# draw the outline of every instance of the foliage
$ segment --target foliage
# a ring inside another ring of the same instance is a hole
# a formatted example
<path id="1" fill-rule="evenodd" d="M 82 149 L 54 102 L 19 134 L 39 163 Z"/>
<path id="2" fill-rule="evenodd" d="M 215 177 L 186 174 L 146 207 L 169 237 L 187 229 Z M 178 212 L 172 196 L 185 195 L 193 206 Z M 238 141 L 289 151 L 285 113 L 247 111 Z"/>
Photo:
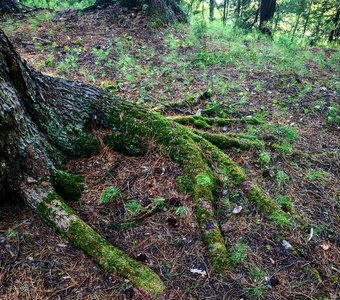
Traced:
<path id="1" fill-rule="evenodd" d="M 246 256 L 246 250 L 248 249 L 248 245 L 246 243 L 240 242 L 236 244 L 235 244 L 229 256 L 228 261 L 229 265 L 234 266 L 235 266 L 243 262 Z"/>
<path id="2" fill-rule="evenodd" d="M 118 188 L 113 186 L 108 186 L 110 187 L 105 188 L 102 192 L 100 196 L 100 201 L 98 201 L 102 204 L 119 199 L 121 197 L 121 193 L 119 189 Z"/>

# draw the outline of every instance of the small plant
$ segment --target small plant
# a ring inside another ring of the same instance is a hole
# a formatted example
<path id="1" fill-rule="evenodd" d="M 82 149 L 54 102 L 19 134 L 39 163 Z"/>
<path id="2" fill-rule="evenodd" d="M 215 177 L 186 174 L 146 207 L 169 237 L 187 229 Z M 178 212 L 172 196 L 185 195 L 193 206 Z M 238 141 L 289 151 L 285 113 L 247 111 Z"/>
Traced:
<path id="1" fill-rule="evenodd" d="M 108 58 L 111 52 L 111 50 L 110 48 L 106 49 L 97 48 L 93 48 L 92 51 L 92 52 L 95 57 L 96 61 L 96 65 L 100 65 L 104 63 Z"/>
<path id="2" fill-rule="evenodd" d="M 327 174 L 325 171 L 321 170 L 309 170 L 309 171 L 306 177 L 308 181 L 312 181 L 311 182 L 319 180 L 324 180 L 326 178 Z"/>
<path id="3" fill-rule="evenodd" d="M 12 228 L 9 228 L 6 232 L 6 236 L 9 240 L 10 239 L 14 237 L 17 237 L 19 233 L 18 232 L 18 231 Z"/>
<path id="4" fill-rule="evenodd" d="M 340 110 L 338 105 L 334 104 L 328 108 L 327 121 L 327 123 L 330 125 L 340 125 Z"/>
<path id="5" fill-rule="evenodd" d="M 266 275 L 266 273 L 258 267 L 256 265 L 250 272 L 250 276 L 255 282 L 259 282 L 264 280 Z"/>
<path id="6" fill-rule="evenodd" d="M 276 175 L 276 179 L 279 185 L 281 186 L 285 184 L 285 183 L 289 178 L 289 176 L 283 171 L 278 171 Z"/>
<path id="7" fill-rule="evenodd" d="M 288 216 L 283 214 L 284 213 L 276 212 L 269 217 L 270 219 L 273 223 L 274 224 L 278 226 L 286 227 L 290 227 L 292 225 L 292 221 L 291 220 Z"/>
<path id="8" fill-rule="evenodd" d="M 259 156 L 259 157 L 258 161 L 266 165 L 269 164 L 269 163 L 271 159 L 270 154 L 267 152 L 261 152 Z"/>
<path id="9" fill-rule="evenodd" d="M 241 242 L 235 245 L 233 251 L 231 252 L 229 257 L 228 260 L 229 265 L 234 266 L 235 266 L 243 262 L 246 256 L 246 251 L 248 247 L 249 246 L 245 243 Z"/>
<path id="10" fill-rule="evenodd" d="M 294 205 L 292 200 L 287 196 L 285 196 L 281 195 L 277 197 L 277 201 L 284 211 L 289 212 L 293 210 L 294 209 Z"/>
<path id="11" fill-rule="evenodd" d="M 177 209 L 176 207 L 175 214 L 182 217 L 187 215 L 189 212 L 188 208 L 185 206 L 179 206 Z"/>
<path id="12" fill-rule="evenodd" d="M 102 191 L 102 192 L 100 196 L 100 202 L 101 204 L 108 203 L 108 202 L 116 200 L 121 197 L 121 193 L 119 189 L 117 187 L 111 186 L 106 188 Z"/>
<path id="13" fill-rule="evenodd" d="M 132 200 L 130 201 L 126 204 L 126 205 L 128 212 L 132 215 L 134 215 L 138 213 L 143 207 L 137 200 Z"/>
<path id="14" fill-rule="evenodd" d="M 264 299 L 265 290 L 265 286 L 262 284 L 256 284 L 255 286 L 246 289 L 246 293 L 251 297 L 257 299 Z"/>

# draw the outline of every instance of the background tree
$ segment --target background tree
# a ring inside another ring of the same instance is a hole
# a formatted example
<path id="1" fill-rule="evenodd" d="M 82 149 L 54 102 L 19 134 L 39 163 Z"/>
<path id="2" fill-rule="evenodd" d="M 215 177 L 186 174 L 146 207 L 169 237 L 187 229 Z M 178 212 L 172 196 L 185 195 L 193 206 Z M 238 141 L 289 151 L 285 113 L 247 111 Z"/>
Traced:
<path id="1" fill-rule="evenodd" d="M 0 0 L 0 14 L 7 13 L 14 13 L 19 12 L 19 5 L 17 1 L 15 0 Z"/>
<path id="2" fill-rule="evenodd" d="M 94 9 L 110 5 L 115 4 L 131 9 L 133 8 L 147 12 L 151 16 L 156 19 L 160 20 L 161 22 L 168 23 L 183 22 L 187 22 L 187 16 L 181 7 L 179 2 L 176 0 L 115 0 L 97 0 L 92 6 L 86 9 Z"/>
<path id="3" fill-rule="evenodd" d="M 276 7 L 276 0 L 261 0 L 260 9 L 260 23 L 259 28 L 261 32 L 265 34 L 270 35 L 272 34 L 270 23 L 274 16 L 275 11 Z"/>

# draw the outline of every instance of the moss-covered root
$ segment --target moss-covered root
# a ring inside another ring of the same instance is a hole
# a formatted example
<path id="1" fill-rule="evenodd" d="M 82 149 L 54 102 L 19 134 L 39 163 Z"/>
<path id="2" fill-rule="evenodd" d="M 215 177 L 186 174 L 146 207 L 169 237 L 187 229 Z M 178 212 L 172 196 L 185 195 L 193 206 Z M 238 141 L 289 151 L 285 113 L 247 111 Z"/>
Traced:
<path id="1" fill-rule="evenodd" d="M 280 226 L 288 227 L 292 225 L 292 221 L 291 216 L 284 212 L 276 201 L 275 201 L 264 192 L 261 188 L 247 180 L 247 178 L 243 170 L 231 159 L 225 153 L 205 139 L 197 136 L 196 140 L 200 145 L 202 149 L 210 159 L 212 163 L 215 163 L 219 172 L 227 176 L 229 180 L 229 183 L 241 189 L 250 202 L 263 214 L 274 223 Z"/>
<path id="2" fill-rule="evenodd" d="M 211 117 L 211 118 L 203 116 L 169 116 L 168 119 L 180 124 L 185 125 L 191 125 L 195 128 L 200 129 L 210 129 L 212 125 L 213 126 L 224 126 L 237 122 L 258 125 L 263 123 L 264 122 L 252 116 L 244 117 L 239 119 L 235 118 L 227 118 Z"/>
<path id="3" fill-rule="evenodd" d="M 238 148 L 236 149 L 244 150 L 248 150 L 254 148 L 260 149 L 264 147 L 264 143 L 261 141 L 257 139 L 253 139 L 243 138 L 242 136 L 238 137 L 234 136 L 230 136 L 222 134 L 218 134 L 199 131 L 196 130 L 195 133 L 203 137 L 207 140 L 221 149 Z"/>
<path id="4" fill-rule="evenodd" d="M 111 115 L 111 122 L 112 126 L 130 135 L 137 135 L 152 138 L 171 156 L 172 160 L 179 164 L 183 170 L 183 174 L 178 181 L 182 189 L 191 194 L 196 211 L 197 219 L 201 232 L 202 239 L 210 256 L 210 260 L 214 269 L 223 272 L 227 267 L 227 250 L 222 233 L 217 222 L 213 208 L 214 204 L 214 195 L 216 191 L 216 177 L 208 161 L 204 156 L 199 146 L 195 143 L 193 139 L 196 135 L 189 129 L 179 124 L 177 124 L 156 113 L 152 113 L 146 112 L 135 106 L 125 104 L 118 110 L 112 110 Z"/>
<path id="5" fill-rule="evenodd" d="M 33 189 L 30 187 L 23 189 L 23 193 L 27 202 L 44 220 L 48 224 L 79 249 L 83 251 L 97 262 L 104 270 L 128 279 L 135 286 L 147 292 L 154 294 L 161 294 L 164 289 L 164 285 L 159 276 L 146 266 L 139 262 L 129 257 L 121 250 L 109 243 L 104 237 L 99 234 L 77 216 L 74 212 L 62 199 L 59 195 L 54 192 L 52 188 L 47 189 L 39 188 Z"/>
<path id="6" fill-rule="evenodd" d="M 281 226 L 288 227 L 292 225 L 292 221 L 290 216 L 282 210 L 278 203 L 277 203 L 263 191 L 260 187 L 255 184 L 251 184 L 246 181 L 243 185 L 243 189 L 249 200 L 252 203 L 264 214 L 274 223 Z"/>

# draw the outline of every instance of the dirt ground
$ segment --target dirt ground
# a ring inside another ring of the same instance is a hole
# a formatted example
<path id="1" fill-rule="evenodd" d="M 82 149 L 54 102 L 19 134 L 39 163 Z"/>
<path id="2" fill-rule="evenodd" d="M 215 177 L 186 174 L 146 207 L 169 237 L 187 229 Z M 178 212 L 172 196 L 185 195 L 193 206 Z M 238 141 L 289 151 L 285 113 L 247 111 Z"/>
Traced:
<path id="1" fill-rule="evenodd" d="M 181 169 L 150 141 L 146 141 L 147 153 L 141 157 L 129 157 L 114 151 L 104 145 L 96 156 L 84 159 L 70 158 L 64 169 L 85 176 L 86 189 L 80 201 L 69 203 L 83 219 L 131 256 L 144 262 L 160 275 L 167 288 L 163 299 L 339 299 L 339 254 L 339 169 L 339 126 L 327 124 L 327 109 L 333 103 L 339 103 L 339 90 L 327 84 L 338 75 L 328 68 L 323 69 L 311 62 L 308 66 L 308 74 L 302 78 L 292 73 L 274 73 L 269 70 L 237 69 L 232 65 L 224 66 L 218 65 L 207 68 L 207 77 L 202 77 L 202 69 L 194 67 L 181 74 L 180 65 L 168 60 L 174 52 L 168 40 L 169 31 L 180 42 L 175 51 L 182 59 L 197 50 L 198 45 L 181 46 L 186 37 L 186 29 L 148 28 L 148 21 L 137 12 L 118 12 L 109 8 L 98 12 L 81 13 L 72 11 L 57 14 L 47 21 L 34 22 L 37 12 L 20 17 L 15 23 L 5 20 L 0 23 L 24 58 L 34 67 L 46 73 L 93 84 L 112 91 L 118 96 L 170 115 L 194 114 L 213 99 L 203 97 L 193 105 L 175 110 L 177 100 L 202 96 L 214 75 L 239 85 L 223 94 L 214 93 L 215 101 L 222 101 L 224 108 L 230 108 L 229 117 L 238 118 L 261 111 L 266 111 L 266 122 L 277 127 L 258 127 L 237 122 L 227 127 L 213 127 L 214 132 L 255 132 L 269 144 L 270 163 L 264 166 L 256 149 L 240 151 L 234 149 L 226 151 L 256 181 L 274 198 L 284 195 L 291 199 L 297 212 L 308 218 L 310 227 L 303 229 L 297 225 L 287 229 L 271 222 L 244 198 L 241 191 L 223 199 L 224 187 L 220 186 L 221 197 L 218 205 L 218 216 L 227 244 L 234 258 L 234 266 L 223 277 L 213 272 L 203 246 L 195 216 L 195 208 L 187 195 L 179 194 L 175 178 L 181 174 Z M 63 240 L 49 228 L 20 201 L 6 201 L 17 197 L 10 196 L 0 206 L 0 299 L 154 299 L 135 289 L 125 280 L 106 273 L 82 253 Z M 128 202 L 133 199 L 145 208 L 153 198 L 165 199 L 165 206 L 154 214 L 125 227 L 114 226 L 127 218 Z M 116 186 L 123 192 L 120 200 L 103 205 L 99 203 L 100 194 L 107 186 Z M 290 138 L 281 128 L 295 127 L 297 133 L 291 154 L 277 149 L 274 145 Z M 131 63 L 126 56 L 135 58 L 135 69 L 139 65 L 145 68 L 131 80 L 127 76 Z M 246 104 L 240 104 L 243 91 L 249 91 L 249 98 Z M 115 49 L 107 55 L 92 49 L 108 49 L 110 45 Z M 76 60 L 76 68 L 69 70 L 59 62 L 71 65 Z M 242 207 L 241 213 L 232 213 L 237 205 Z M 204 271 L 203 275 L 193 272 L 193 268 Z M 94 135 L 101 136 L 102 132 L 94 130 Z M 266 88 L 255 88 L 259 82 Z M 329 50 L 325 57 L 331 56 L 333 50 Z M 111 43 L 117 36 L 116 47 Z M 294 96 L 299 102 L 290 101 Z M 71 51 L 80 48 L 80 53 Z M 158 66 L 156 71 L 149 66 Z"/>

